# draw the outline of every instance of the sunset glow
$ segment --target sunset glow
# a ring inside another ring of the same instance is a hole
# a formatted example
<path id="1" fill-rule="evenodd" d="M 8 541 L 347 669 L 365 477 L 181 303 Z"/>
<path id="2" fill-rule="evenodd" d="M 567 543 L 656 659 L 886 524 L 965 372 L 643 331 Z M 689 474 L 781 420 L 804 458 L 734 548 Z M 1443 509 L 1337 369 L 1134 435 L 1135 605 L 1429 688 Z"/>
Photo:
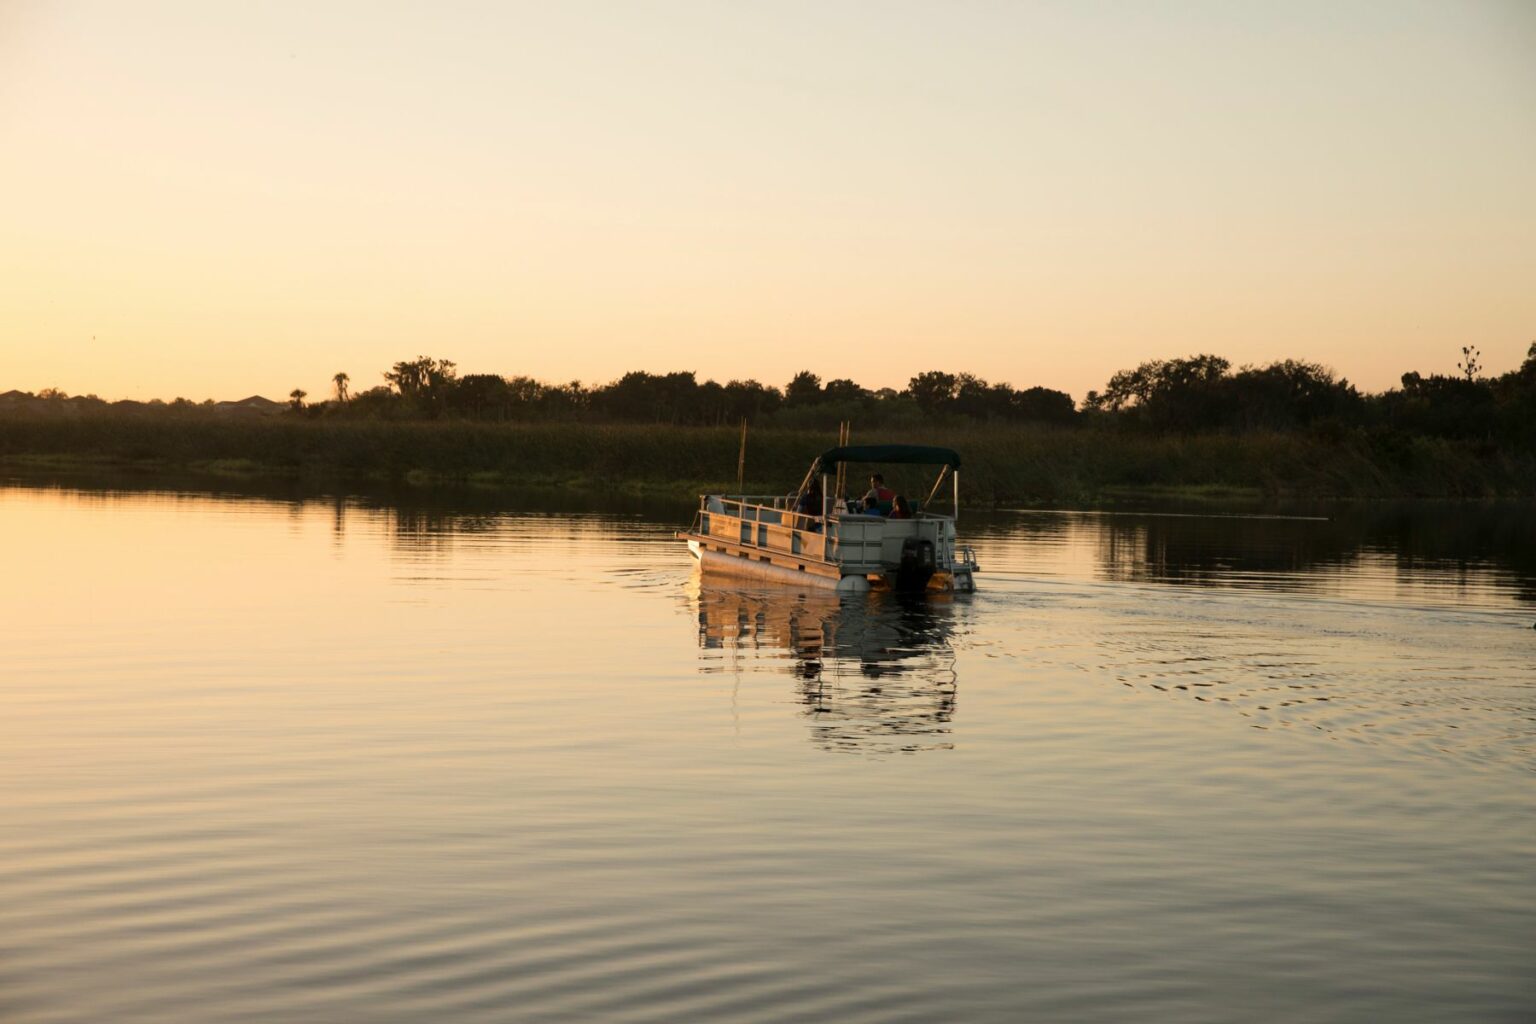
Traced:
<path id="1" fill-rule="evenodd" d="M 1493 374 L 1518 366 L 1536 331 L 1536 9 L 1523 2 L 1110 5 L 853 3 L 378 4 L 18 3 L 0 8 L 0 188 L 0 390 L 54 388 L 115 398 L 322 394 L 338 370 L 367 388 L 392 362 L 427 352 L 473 371 L 604 382 L 634 368 L 783 383 L 800 368 L 881 388 L 936 367 L 1083 395 L 1121 368 L 1152 358 L 1215 351 L 1237 364 L 1293 357 L 1323 362 L 1370 391 L 1394 386 L 1404 369 L 1453 373 L 1459 346 L 1475 342 Z"/>

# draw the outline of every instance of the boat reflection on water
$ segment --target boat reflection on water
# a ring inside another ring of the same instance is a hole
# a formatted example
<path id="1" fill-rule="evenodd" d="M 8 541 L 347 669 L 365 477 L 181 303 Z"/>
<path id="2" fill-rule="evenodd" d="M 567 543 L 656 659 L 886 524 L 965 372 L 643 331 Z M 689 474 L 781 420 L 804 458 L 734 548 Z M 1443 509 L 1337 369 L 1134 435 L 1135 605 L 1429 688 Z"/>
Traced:
<path id="1" fill-rule="evenodd" d="M 911 752 L 952 747 L 951 732 L 958 694 L 952 638 L 969 599 L 950 595 L 842 594 L 820 590 L 738 588 L 705 581 L 697 573 L 694 578 L 699 640 L 707 671 L 780 671 L 795 678 L 795 697 L 810 725 L 813 742 L 826 750 L 867 754 Z"/>

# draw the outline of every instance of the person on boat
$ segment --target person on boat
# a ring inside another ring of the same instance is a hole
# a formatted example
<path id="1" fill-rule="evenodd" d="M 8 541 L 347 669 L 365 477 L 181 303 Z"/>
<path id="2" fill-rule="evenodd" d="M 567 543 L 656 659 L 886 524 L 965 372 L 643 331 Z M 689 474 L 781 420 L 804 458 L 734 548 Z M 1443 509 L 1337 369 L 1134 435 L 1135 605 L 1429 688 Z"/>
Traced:
<path id="1" fill-rule="evenodd" d="M 902 519 L 909 519 L 913 518 L 908 502 L 904 495 L 896 495 L 894 499 L 892 510 L 888 517 L 893 520 Z"/>
<path id="2" fill-rule="evenodd" d="M 872 499 L 879 514 L 887 514 L 892 507 L 892 503 L 895 496 L 894 492 L 885 487 L 882 474 L 876 473 L 870 476 L 871 489 L 865 494 L 865 501 L 866 507 Z"/>
<path id="3" fill-rule="evenodd" d="M 813 482 L 801 496 L 795 507 L 796 512 L 803 515 L 820 516 L 823 511 L 822 494 L 819 483 Z"/>

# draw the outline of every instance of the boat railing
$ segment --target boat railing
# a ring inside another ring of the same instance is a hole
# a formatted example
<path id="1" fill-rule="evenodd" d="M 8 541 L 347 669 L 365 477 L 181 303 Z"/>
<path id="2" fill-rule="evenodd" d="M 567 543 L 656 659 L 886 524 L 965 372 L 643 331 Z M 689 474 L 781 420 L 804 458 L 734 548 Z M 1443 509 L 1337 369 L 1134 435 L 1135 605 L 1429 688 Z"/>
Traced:
<path id="1" fill-rule="evenodd" d="M 796 512 L 792 507 L 795 498 L 791 495 L 716 495 L 701 496 L 698 522 L 702 521 L 702 516 L 711 514 L 729 517 L 753 523 L 779 525 L 799 530 L 820 531 L 822 519 L 819 515 Z"/>
<path id="2" fill-rule="evenodd" d="M 730 547 L 721 550 L 735 550 L 740 557 L 750 557 L 751 552 L 758 551 L 760 560 L 768 561 L 776 554 L 803 558 L 807 561 L 826 561 L 829 551 L 823 522 L 820 517 L 796 512 L 792 509 L 793 497 L 780 495 L 729 495 L 715 494 L 703 496 L 691 532 L 702 538 L 713 538 Z"/>
<path id="3" fill-rule="evenodd" d="M 818 513 L 802 513 L 791 511 L 796 499 L 794 495 L 741 495 L 708 494 L 701 496 L 699 512 L 720 514 L 757 522 L 790 522 L 786 517 L 793 517 L 798 528 L 807 528 L 809 524 L 820 524 L 823 517 Z M 831 512 L 834 519 L 846 517 L 875 520 L 900 521 L 860 510 L 858 498 L 842 498 L 833 502 Z M 953 515 L 917 508 L 914 502 L 914 511 L 911 518 L 917 520 L 953 520 Z"/>

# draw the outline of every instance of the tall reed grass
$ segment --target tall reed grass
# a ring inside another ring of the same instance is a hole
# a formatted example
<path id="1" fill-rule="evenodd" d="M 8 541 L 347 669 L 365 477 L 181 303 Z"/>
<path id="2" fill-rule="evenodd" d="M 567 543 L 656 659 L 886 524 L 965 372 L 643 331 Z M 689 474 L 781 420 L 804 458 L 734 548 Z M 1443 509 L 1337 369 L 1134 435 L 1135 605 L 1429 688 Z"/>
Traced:
<path id="1" fill-rule="evenodd" d="M 136 466 L 371 480 L 448 481 L 512 486 L 531 483 L 689 495 L 705 490 L 734 488 L 739 437 L 737 429 L 624 425 L 312 420 L 284 417 L 234 419 L 199 413 L 123 414 L 105 413 L 68 419 L 0 419 L 0 459 L 48 459 Z M 1327 439 L 1298 434 L 1163 436 L 1029 426 L 974 427 L 860 434 L 855 424 L 854 443 L 913 442 L 946 445 L 962 452 L 965 501 L 982 503 L 1093 499 L 1124 490 L 1221 490 L 1331 497 L 1473 497 L 1536 494 L 1536 456 L 1435 439 L 1395 437 L 1385 440 L 1360 433 Z M 814 456 L 836 442 L 830 431 L 750 430 L 746 466 L 747 490 L 768 494 L 794 489 Z"/>

